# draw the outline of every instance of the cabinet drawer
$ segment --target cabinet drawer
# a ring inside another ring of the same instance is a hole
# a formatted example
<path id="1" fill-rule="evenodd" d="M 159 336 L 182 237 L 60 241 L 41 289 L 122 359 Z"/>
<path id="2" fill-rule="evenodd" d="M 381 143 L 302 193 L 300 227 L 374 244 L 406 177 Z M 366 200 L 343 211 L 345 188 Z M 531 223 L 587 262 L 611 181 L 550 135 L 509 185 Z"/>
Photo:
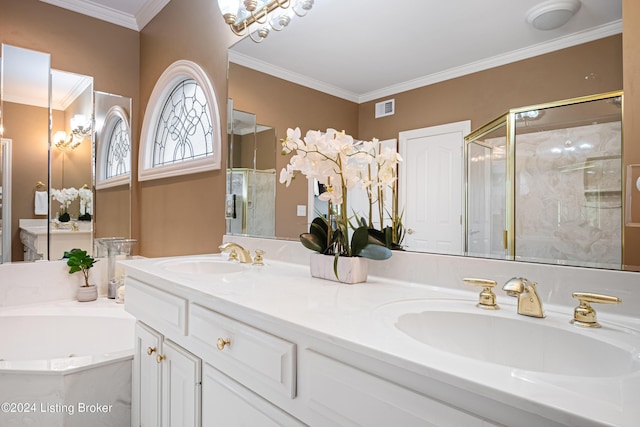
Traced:
<path id="1" fill-rule="evenodd" d="M 185 299 L 152 287 L 132 278 L 126 278 L 126 290 L 125 309 L 135 317 L 165 335 L 177 334 L 186 336 L 187 330 L 186 322 L 188 301 Z"/>
<path id="2" fill-rule="evenodd" d="M 189 326 L 189 332 L 195 344 L 202 349 L 204 359 L 218 369 L 242 384 L 260 394 L 268 395 L 269 391 L 273 391 L 290 398 L 294 398 L 296 394 L 296 346 L 292 343 L 216 312 L 193 303 L 190 309 Z M 219 339 L 228 340 L 227 344 L 220 350 L 217 345 Z"/>
<path id="3" fill-rule="evenodd" d="M 305 350 L 301 358 L 301 366 L 300 380 L 303 385 L 306 404 L 311 412 L 310 424 L 316 426 L 366 426 L 443 427 L 448 426 L 483 427 L 483 420 L 449 406 L 416 392 L 357 368 L 311 350 Z"/>

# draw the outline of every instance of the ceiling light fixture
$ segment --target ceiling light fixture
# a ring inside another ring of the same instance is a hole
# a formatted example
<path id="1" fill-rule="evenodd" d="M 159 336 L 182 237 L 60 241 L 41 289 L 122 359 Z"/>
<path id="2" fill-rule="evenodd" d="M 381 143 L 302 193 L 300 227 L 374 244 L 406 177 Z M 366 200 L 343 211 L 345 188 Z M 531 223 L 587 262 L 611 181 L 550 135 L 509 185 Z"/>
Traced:
<path id="1" fill-rule="evenodd" d="M 566 24 L 571 19 L 581 6 L 581 0 L 550 0 L 539 4 L 531 9 L 527 13 L 527 22 L 535 28 L 543 31 L 554 30 Z"/>
<path id="2" fill-rule="evenodd" d="M 281 31 L 289 24 L 293 16 L 304 17 L 313 6 L 315 0 L 218 0 L 218 4 L 225 20 L 234 34 L 244 37 L 248 34 L 254 42 L 260 43 L 267 37 L 271 29 Z"/>
<path id="3" fill-rule="evenodd" d="M 92 128 L 91 121 L 81 114 L 76 114 L 78 115 L 74 115 L 70 122 L 71 126 L 71 131 L 74 139 L 79 141 L 78 144 L 85 138 L 91 136 Z"/>

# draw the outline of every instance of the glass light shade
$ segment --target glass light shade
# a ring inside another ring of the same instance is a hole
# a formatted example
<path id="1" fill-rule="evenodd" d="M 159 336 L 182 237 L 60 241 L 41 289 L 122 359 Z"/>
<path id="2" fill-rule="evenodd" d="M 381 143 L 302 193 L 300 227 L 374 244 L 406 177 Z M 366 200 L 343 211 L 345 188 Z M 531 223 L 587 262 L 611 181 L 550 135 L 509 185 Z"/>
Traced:
<path id="1" fill-rule="evenodd" d="M 53 141 L 55 144 L 59 144 L 67 139 L 67 136 L 65 131 L 57 131 L 53 136 Z"/>
<path id="2" fill-rule="evenodd" d="M 218 4 L 221 12 L 223 15 L 228 14 L 230 14 L 237 15 L 239 8 L 240 4 L 240 0 L 218 0 Z"/>

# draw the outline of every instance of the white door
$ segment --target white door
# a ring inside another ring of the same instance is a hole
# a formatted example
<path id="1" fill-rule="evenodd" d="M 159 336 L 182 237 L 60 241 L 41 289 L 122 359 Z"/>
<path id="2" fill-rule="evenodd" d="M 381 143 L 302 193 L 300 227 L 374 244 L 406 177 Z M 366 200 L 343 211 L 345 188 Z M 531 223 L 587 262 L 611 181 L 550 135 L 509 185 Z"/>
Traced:
<path id="1" fill-rule="evenodd" d="M 403 244 L 407 250 L 412 251 L 453 254 L 463 254 L 463 201 L 464 197 L 463 184 L 463 152 L 464 136 L 470 132 L 470 121 L 465 121 L 403 132 L 399 134 L 399 150 L 403 160 L 399 167 L 399 210 L 404 209 L 403 224 L 407 233 Z"/>

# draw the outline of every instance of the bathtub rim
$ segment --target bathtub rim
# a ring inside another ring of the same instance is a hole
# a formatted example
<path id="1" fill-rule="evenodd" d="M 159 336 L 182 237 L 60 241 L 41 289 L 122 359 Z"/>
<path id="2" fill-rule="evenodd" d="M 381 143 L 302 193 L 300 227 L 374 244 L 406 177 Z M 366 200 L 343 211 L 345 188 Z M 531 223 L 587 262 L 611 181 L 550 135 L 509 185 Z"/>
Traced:
<path id="1" fill-rule="evenodd" d="M 89 369 L 133 359 L 134 349 L 134 340 L 129 349 L 107 353 L 84 355 L 60 358 L 24 360 L 0 360 L 0 375 L 23 375 L 27 374 L 50 375 L 70 374 Z M 75 300 L 61 300 L 42 303 L 26 304 L 0 307 L 0 319 L 4 317 L 25 316 L 88 316 L 102 318 L 114 318 L 132 320 L 132 327 L 137 319 L 124 310 L 124 304 L 117 304 L 114 300 L 103 297 L 99 297 L 95 302 L 79 302 Z"/>

